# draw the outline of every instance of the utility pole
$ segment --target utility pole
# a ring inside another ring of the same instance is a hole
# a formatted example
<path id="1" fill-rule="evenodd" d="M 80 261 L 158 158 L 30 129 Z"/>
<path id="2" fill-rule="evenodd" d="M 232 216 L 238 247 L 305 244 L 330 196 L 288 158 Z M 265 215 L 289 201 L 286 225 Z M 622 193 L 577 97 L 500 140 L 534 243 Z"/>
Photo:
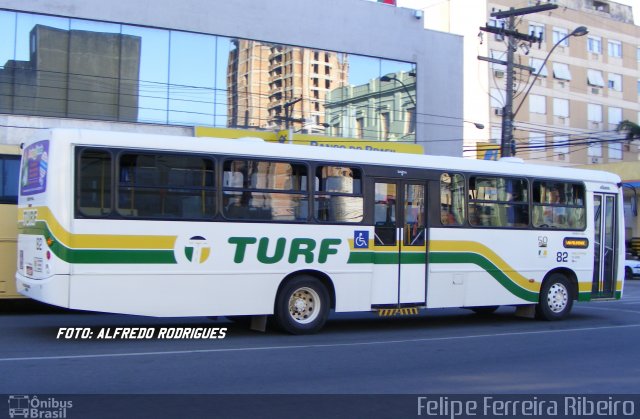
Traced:
<path id="1" fill-rule="evenodd" d="M 559 6 L 555 4 L 542 4 L 519 9 L 511 8 L 507 11 L 500 11 L 491 13 L 491 17 L 498 19 L 503 19 L 508 18 L 508 27 L 494 27 L 486 26 L 479 29 L 483 31 L 507 37 L 507 62 L 483 57 L 478 57 L 479 59 L 496 63 L 501 64 L 506 66 L 506 79 L 505 104 L 503 108 L 502 119 L 501 150 L 501 157 L 510 157 L 515 155 L 515 144 L 513 138 L 513 107 L 514 85 L 514 67 L 523 67 L 514 64 L 514 54 L 517 49 L 517 41 L 522 40 L 530 44 L 542 42 L 542 33 L 537 37 L 535 33 L 525 34 L 518 32 L 515 28 L 515 17 L 523 15 L 556 9 Z M 530 72 L 534 69 L 527 68 Z"/>

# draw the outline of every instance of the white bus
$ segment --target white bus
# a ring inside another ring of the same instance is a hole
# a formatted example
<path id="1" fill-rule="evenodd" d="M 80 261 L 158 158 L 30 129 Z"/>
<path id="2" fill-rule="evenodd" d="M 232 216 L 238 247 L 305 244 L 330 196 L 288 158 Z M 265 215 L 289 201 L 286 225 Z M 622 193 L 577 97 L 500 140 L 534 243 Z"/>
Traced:
<path id="1" fill-rule="evenodd" d="M 291 333 L 313 333 L 323 326 L 331 309 L 337 312 L 380 311 L 416 312 L 426 308 L 464 307 L 489 313 L 499 306 L 516 306 L 519 313 L 554 321 L 568 316 L 574 300 L 619 299 L 624 288 L 622 195 L 618 176 L 604 172 L 437 156 L 399 154 L 206 138 L 192 138 L 76 130 L 52 130 L 49 135 L 24 145 L 19 194 L 17 288 L 23 295 L 58 306 L 105 312 L 159 316 L 272 316 L 281 328 Z"/>

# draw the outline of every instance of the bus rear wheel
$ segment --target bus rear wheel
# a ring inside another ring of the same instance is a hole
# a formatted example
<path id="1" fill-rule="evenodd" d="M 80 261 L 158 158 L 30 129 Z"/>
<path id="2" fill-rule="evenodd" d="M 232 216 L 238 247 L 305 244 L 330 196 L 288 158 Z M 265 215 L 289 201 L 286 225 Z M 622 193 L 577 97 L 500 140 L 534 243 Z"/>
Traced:
<path id="1" fill-rule="evenodd" d="M 275 314 L 275 319 L 278 326 L 284 331 L 293 334 L 310 334 L 318 332 L 324 325 L 328 317 L 330 304 L 328 291 L 320 281 L 311 276 L 304 275 L 296 277 L 287 282 L 279 292 L 276 299 Z"/>
<path id="2" fill-rule="evenodd" d="M 539 302 L 536 306 L 536 317 L 543 320 L 551 321 L 564 319 L 568 316 L 572 308 L 573 302 L 573 289 L 571 284 L 567 277 L 558 273 L 553 273 L 543 284 L 540 293 Z"/>

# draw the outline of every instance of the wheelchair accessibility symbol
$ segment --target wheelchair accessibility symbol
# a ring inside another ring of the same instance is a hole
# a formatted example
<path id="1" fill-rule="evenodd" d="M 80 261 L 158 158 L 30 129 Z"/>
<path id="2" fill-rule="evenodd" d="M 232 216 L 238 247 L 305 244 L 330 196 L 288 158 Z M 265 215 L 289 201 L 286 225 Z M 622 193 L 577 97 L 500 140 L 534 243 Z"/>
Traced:
<path id="1" fill-rule="evenodd" d="M 369 232 L 367 231 L 355 231 L 354 234 L 354 248 L 359 249 L 364 248 L 368 248 L 369 246 Z"/>

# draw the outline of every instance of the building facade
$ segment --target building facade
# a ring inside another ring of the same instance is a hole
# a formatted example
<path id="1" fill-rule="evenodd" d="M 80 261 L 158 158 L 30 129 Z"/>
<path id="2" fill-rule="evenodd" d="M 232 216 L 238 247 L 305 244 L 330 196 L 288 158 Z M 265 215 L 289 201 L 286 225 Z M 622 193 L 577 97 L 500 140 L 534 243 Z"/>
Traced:
<path id="1" fill-rule="evenodd" d="M 515 63 L 531 67 L 534 71 L 516 69 L 514 73 L 515 92 L 514 101 L 514 134 L 516 154 L 526 160 L 565 165 L 594 165 L 619 162 L 638 161 L 638 145 L 620 140 L 625 136 L 615 131 L 622 120 L 640 121 L 640 28 L 633 23 L 632 7 L 609 1 L 587 0 L 556 0 L 558 8 L 551 11 L 524 15 L 516 27 L 519 32 L 533 34 L 543 39 L 537 44 L 518 42 Z M 501 136 L 501 125 L 506 85 L 505 66 L 490 63 L 489 82 L 490 121 L 492 128 L 492 140 L 499 143 Z M 506 37 L 487 33 L 489 57 L 500 60 L 506 60 Z M 501 0 L 488 2 L 487 16 L 496 10 L 524 7 L 522 2 Z M 583 25 L 589 30 L 585 36 L 571 36 L 572 31 Z M 489 17 L 489 26 L 503 27 L 504 22 Z"/>
<path id="2" fill-rule="evenodd" d="M 360 0 L 277 0 L 259 5 L 249 0 L 223 2 L 158 0 L 151 9 L 145 1 L 107 4 L 96 0 L 55 0 L 48 2 L 25 2 L 17 0 L 0 0 L 0 95 L 0 142 L 17 144 L 46 127 L 71 127 L 193 135 L 196 126 L 277 130 L 292 124 L 295 130 L 322 133 L 344 132 L 357 124 L 356 117 L 327 120 L 328 107 L 348 115 L 332 102 L 336 90 L 371 84 L 389 90 L 394 83 L 379 83 L 384 76 L 413 72 L 415 111 L 384 112 L 383 95 L 378 91 L 369 105 L 371 118 L 389 118 L 368 125 L 389 132 L 369 137 L 382 140 L 394 139 L 422 145 L 428 154 L 460 155 L 462 143 L 462 39 L 458 36 L 423 29 L 422 16 L 411 10 Z M 406 126 L 414 127 L 415 134 L 406 137 Z M 454 123 L 440 124 L 442 118 Z"/>
<path id="3" fill-rule="evenodd" d="M 514 78 L 514 123 L 515 155 L 530 163 L 572 166 L 616 172 L 624 181 L 626 239 L 640 238 L 640 220 L 637 214 L 638 192 L 640 185 L 640 159 L 639 142 L 624 141 L 624 133 L 616 132 L 617 123 L 624 120 L 640 123 L 640 27 L 634 24 L 632 7 L 607 0 L 550 0 L 559 7 L 549 11 L 518 16 L 516 29 L 523 34 L 532 34 L 543 37 L 539 44 L 517 43 L 514 64 L 534 70 L 515 69 Z M 491 17 L 491 13 L 538 5 L 538 1 L 493 0 L 470 2 L 463 0 L 434 1 L 426 0 L 425 26 L 431 28 L 464 36 L 465 89 L 464 118 L 484 123 L 489 129 L 475 132 L 465 125 L 464 157 L 494 159 L 499 157 L 507 75 L 505 66 L 483 60 L 477 57 L 507 61 L 507 38 L 499 34 L 484 32 L 480 27 L 506 28 L 509 23 Z M 579 37 L 569 35 L 579 26 L 585 26 L 589 33 Z"/>

